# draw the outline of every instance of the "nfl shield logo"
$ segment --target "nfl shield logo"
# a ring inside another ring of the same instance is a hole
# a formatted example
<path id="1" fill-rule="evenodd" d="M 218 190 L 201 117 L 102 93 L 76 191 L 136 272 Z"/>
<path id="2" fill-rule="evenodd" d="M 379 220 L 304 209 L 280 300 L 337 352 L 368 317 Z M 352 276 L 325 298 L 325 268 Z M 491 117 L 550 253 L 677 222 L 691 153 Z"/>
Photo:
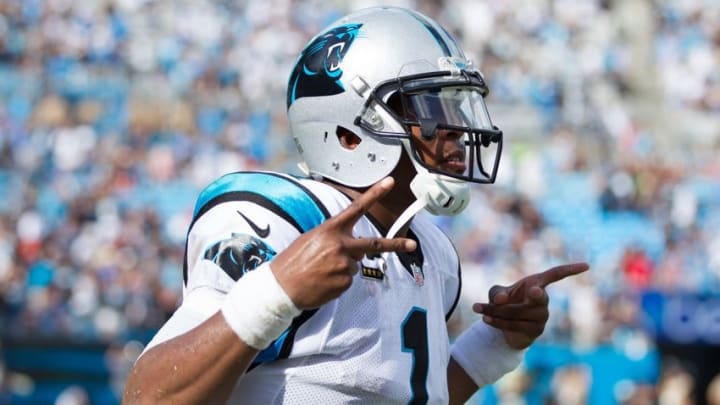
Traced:
<path id="1" fill-rule="evenodd" d="M 421 267 L 412 262 L 411 267 L 412 271 L 415 282 L 418 286 L 423 286 L 424 284 L 424 275 Z"/>

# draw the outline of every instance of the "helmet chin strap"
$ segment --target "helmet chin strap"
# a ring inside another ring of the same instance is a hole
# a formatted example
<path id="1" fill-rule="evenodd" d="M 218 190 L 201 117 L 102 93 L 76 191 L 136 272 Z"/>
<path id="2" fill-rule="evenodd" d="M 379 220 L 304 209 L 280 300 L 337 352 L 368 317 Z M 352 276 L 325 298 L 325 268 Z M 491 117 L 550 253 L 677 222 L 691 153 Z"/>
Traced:
<path id="1" fill-rule="evenodd" d="M 466 208 L 470 199 L 470 188 L 468 182 L 439 174 L 430 172 L 414 159 L 410 159 L 417 173 L 410 184 L 410 189 L 417 199 L 398 217 L 388 232 L 386 238 L 391 238 L 420 211 L 424 208 L 433 215 L 453 216 L 458 214 Z M 410 140 L 403 140 L 403 146 L 408 155 L 413 154 L 409 144 Z"/>
<path id="2" fill-rule="evenodd" d="M 426 209 L 433 215 L 453 216 L 458 214 L 466 208 L 470 199 L 470 188 L 468 182 L 439 174 L 431 173 L 424 170 L 418 173 L 411 182 L 410 187 L 412 191 L 418 199 L 426 202 Z"/>
<path id="3" fill-rule="evenodd" d="M 423 199 L 419 199 L 415 201 L 407 208 L 403 212 L 392 225 L 386 236 L 386 238 L 390 239 L 394 237 L 401 228 L 407 223 L 420 211 L 426 207 L 426 203 Z"/>
<path id="4" fill-rule="evenodd" d="M 386 238 L 393 238 L 402 227 L 412 219 L 417 213 L 423 209 L 427 209 L 431 214 L 436 215 L 453 216 L 458 214 L 466 208 L 470 199 L 469 184 L 464 181 L 446 176 L 431 173 L 422 168 L 411 182 L 410 187 L 417 200 L 410 205 L 397 219 L 390 228 Z"/>

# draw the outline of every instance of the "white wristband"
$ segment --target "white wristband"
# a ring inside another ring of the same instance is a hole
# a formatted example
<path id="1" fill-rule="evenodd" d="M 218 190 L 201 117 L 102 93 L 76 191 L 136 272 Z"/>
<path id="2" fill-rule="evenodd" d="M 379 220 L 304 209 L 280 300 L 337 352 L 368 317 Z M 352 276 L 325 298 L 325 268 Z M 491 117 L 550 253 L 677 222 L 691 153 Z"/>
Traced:
<path id="1" fill-rule="evenodd" d="M 267 262 L 257 268 L 245 274 L 236 282 L 227 295 L 221 307 L 221 311 L 226 321 L 234 332 L 246 343 L 253 348 L 260 350 L 264 349 L 285 330 L 289 327 L 293 319 L 301 313 L 277 281 Z"/>
<path id="2" fill-rule="evenodd" d="M 479 387 L 493 383 L 505 374 L 518 366 L 523 358 L 524 350 L 517 350 L 508 346 L 501 331 L 491 327 L 482 321 L 477 321 L 457 338 L 452 348 L 452 356 Z"/>

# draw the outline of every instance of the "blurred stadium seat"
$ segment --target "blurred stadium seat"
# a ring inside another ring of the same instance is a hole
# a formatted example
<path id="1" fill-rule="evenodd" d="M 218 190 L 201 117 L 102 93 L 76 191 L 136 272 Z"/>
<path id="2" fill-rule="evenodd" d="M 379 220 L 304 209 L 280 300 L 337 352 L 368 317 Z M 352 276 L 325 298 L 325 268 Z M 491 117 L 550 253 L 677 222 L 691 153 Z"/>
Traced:
<path id="1" fill-rule="evenodd" d="M 717 358 L 720 318 L 697 314 L 713 310 L 720 293 L 720 190 L 720 5 L 702 0 L 629 2 L 551 0 L 539 1 L 404 0 L 396 3 L 419 9 L 451 26 L 490 82 L 489 108 L 496 124 L 505 130 L 507 144 L 498 184 L 477 190 L 471 209 L 458 218 L 437 220 L 458 242 L 468 280 L 460 309 L 450 325 L 455 332 L 473 319 L 466 301 L 482 299 L 488 287 L 571 259 L 591 262 L 590 274 L 552 286 L 552 318 L 542 339 L 529 351 L 523 368 L 476 395 L 476 403 L 563 403 L 572 399 L 597 405 L 692 396 L 692 403 L 706 402 L 705 388 L 718 372 Z M 76 2 L 64 0 L 0 0 L 0 347 L 0 403 L 118 403 L 126 371 L 152 333 L 171 314 L 181 296 L 183 241 L 197 192 L 218 175 L 231 171 L 259 168 L 295 172 L 294 148 L 284 116 L 285 83 L 296 54 L 311 34 L 346 11 L 375 2 L 355 0 L 325 2 L 274 0 L 223 1 L 115 0 Z M 706 327 L 690 338 L 673 330 L 701 320 Z M 690 388 L 674 397 L 667 390 L 680 381 Z"/>

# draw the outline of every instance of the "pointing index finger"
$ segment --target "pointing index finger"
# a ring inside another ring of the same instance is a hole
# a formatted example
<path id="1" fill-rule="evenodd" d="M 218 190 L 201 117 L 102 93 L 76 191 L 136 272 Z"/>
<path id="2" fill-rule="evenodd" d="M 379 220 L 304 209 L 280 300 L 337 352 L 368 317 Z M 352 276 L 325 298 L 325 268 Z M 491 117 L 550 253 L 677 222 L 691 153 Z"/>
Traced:
<path id="1" fill-rule="evenodd" d="M 364 238 L 362 239 L 352 239 L 346 242 L 346 248 L 353 256 L 360 256 L 368 254 L 377 254 L 385 252 L 410 252 L 416 249 L 417 244 L 414 240 L 406 238 L 394 238 L 390 239 L 382 238 Z"/>
<path id="2" fill-rule="evenodd" d="M 366 191 L 357 198 L 347 207 L 335 217 L 337 222 L 341 225 L 352 227 L 364 214 L 368 212 L 370 208 L 393 188 L 394 184 L 394 179 L 391 177 L 387 177 L 373 185 Z"/>
<path id="3" fill-rule="evenodd" d="M 557 266 L 538 274 L 539 286 L 543 287 L 543 288 L 550 284 L 561 280 L 567 277 L 575 275 L 584 272 L 589 269 L 589 265 L 586 263 L 571 263 L 573 264 L 568 264 Z"/>

